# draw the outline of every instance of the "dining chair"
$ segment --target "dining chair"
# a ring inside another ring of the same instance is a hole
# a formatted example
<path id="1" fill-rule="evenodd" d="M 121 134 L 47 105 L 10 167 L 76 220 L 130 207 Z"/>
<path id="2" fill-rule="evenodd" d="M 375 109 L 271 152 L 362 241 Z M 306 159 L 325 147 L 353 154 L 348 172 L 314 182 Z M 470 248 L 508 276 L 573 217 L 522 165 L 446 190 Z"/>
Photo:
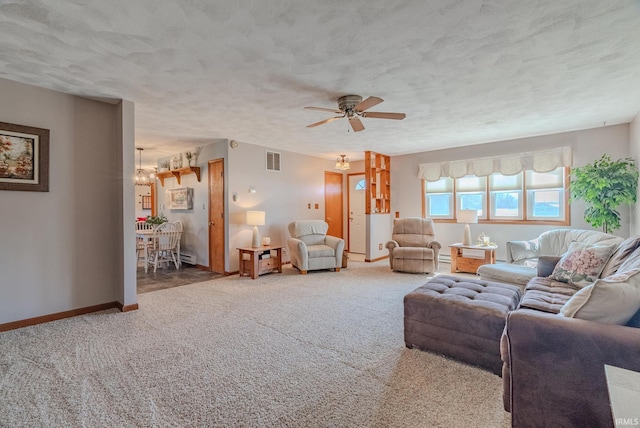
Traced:
<path id="1" fill-rule="evenodd" d="M 177 249 L 180 236 L 180 232 L 177 225 L 174 223 L 164 223 L 157 226 L 154 230 L 152 241 L 147 245 L 148 259 L 148 264 L 154 266 L 154 272 L 156 272 L 158 266 L 164 263 L 168 263 L 173 262 L 177 270 L 180 267 L 177 259 Z"/>
<path id="2" fill-rule="evenodd" d="M 137 263 L 141 258 L 144 259 L 144 253 L 146 244 L 146 240 L 140 237 L 136 237 L 136 243 Z M 152 230 L 155 225 L 145 222 L 147 221 L 136 221 L 136 231 L 143 230 Z"/>

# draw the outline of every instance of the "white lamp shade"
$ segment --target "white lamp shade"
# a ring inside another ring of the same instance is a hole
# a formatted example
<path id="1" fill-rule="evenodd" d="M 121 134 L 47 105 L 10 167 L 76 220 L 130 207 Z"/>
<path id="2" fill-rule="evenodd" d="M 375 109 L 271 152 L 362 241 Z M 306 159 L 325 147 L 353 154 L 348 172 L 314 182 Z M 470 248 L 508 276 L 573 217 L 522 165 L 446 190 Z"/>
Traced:
<path id="1" fill-rule="evenodd" d="M 475 210 L 459 210 L 458 212 L 457 219 L 457 223 L 474 224 L 478 223 L 477 211 Z"/>
<path id="2" fill-rule="evenodd" d="M 263 211 L 247 211 L 246 216 L 246 223 L 249 225 L 257 226 L 266 224 L 265 223 L 265 212 Z"/>

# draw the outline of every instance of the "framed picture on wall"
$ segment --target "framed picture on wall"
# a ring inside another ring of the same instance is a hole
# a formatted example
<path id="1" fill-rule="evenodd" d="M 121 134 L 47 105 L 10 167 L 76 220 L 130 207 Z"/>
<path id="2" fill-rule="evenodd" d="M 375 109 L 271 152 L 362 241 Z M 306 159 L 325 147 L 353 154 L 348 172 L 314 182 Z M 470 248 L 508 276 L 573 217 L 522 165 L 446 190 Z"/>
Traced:
<path id="1" fill-rule="evenodd" d="M 170 189 L 166 192 L 168 192 L 169 209 L 193 209 L 193 202 L 192 198 L 193 190 L 192 188 L 176 188 L 174 189 Z"/>
<path id="2" fill-rule="evenodd" d="M 0 190 L 32 191 L 49 192 L 49 129 L 39 128 L 0 122 Z"/>

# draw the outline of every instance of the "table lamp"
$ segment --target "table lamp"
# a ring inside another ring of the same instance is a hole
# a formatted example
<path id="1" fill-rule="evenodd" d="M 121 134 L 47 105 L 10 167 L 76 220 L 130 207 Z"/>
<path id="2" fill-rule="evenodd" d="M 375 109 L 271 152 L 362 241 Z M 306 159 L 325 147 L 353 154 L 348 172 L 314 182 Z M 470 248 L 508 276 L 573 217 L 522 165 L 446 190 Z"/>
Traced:
<path id="1" fill-rule="evenodd" d="M 252 243 L 252 247 L 255 248 L 260 247 L 260 237 L 258 229 L 258 226 L 265 224 L 265 211 L 247 211 L 246 223 L 253 226 Z"/>
<path id="2" fill-rule="evenodd" d="M 477 214 L 477 210 L 459 210 L 457 217 L 457 223 L 464 223 L 465 225 L 463 240 L 463 245 L 472 245 L 471 237 L 470 228 L 469 224 L 476 224 L 478 221 Z"/>

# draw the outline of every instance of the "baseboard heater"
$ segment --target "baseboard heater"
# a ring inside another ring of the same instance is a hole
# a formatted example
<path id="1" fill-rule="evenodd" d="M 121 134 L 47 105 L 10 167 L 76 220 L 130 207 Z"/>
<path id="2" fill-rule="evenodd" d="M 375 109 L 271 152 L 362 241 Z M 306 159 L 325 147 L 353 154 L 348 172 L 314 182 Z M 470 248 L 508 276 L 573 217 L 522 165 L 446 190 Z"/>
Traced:
<path id="1" fill-rule="evenodd" d="M 180 257 L 180 259 L 182 263 L 186 263 L 192 265 L 196 265 L 196 257 L 194 254 L 181 252 Z"/>

